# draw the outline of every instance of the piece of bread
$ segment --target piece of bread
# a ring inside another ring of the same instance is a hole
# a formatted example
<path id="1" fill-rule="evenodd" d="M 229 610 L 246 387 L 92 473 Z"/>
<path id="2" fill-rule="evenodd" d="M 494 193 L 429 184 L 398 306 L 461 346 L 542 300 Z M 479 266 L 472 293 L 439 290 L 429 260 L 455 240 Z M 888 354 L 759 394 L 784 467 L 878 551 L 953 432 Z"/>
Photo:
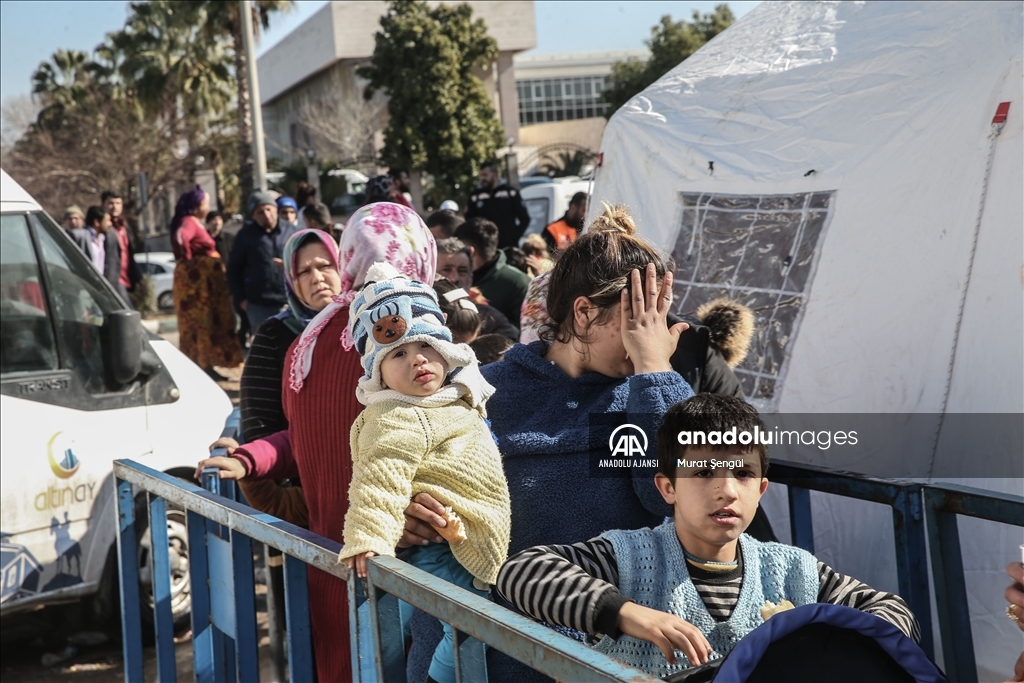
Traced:
<path id="1" fill-rule="evenodd" d="M 452 545 L 456 545 L 466 540 L 466 535 L 460 517 L 450 506 L 446 506 L 444 516 L 447 524 L 444 528 L 433 527 L 440 535 Z"/>
<path id="2" fill-rule="evenodd" d="M 760 613 L 764 621 L 767 621 L 773 615 L 783 611 L 794 609 L 794 605 L 789 600 L 784 599 L 777 605 L 767 599 L 764 604 L 760 609 Z"/>

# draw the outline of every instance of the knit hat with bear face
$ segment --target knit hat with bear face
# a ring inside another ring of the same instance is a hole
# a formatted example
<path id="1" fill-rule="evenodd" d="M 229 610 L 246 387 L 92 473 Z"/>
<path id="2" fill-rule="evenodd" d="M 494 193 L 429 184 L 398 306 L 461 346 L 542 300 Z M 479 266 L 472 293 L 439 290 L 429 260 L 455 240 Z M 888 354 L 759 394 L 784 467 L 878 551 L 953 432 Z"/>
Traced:
<path id="1" fill-rule="evenodd" d="M 448 367 L 448 376 L 464 388 L 447 391 L 444 386 L 438 392 L 438 401 L 450 401 L 469 393 L 471 405 L 481 404 L 494 390 L 479 376 L 473 351 L 466 344 L 454 344 L 449 330 L 444 324 L 444 317 L 432 287 L 409 279 L 402 275 L 390 264 L 377 262 L 371 267 L 364 278 L 364 286 L 350 306 L 350 334 L 356 349 L 360 353 L 364 374 L 358 382 L 357 399 L 365 405 L 385 397 L 381 394 L 386 391 L 389 397 L 398 393 L 382 387 L 380 368 L 381 362 L 391 350 L 403 344 L 420 341 L 428 343 L 443 357 Z M 452 373 L 458 368 L 463 368 L 453 377 Z M 473 372 L 465 372 L 471 365 Z M 432 401 L 422 401 L 427 406 Z"/>

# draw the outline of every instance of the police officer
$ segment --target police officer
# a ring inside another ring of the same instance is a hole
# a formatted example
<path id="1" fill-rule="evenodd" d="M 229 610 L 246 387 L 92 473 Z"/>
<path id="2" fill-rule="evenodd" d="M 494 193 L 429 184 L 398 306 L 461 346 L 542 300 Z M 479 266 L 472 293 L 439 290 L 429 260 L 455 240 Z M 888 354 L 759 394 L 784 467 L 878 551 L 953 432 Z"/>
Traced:
<path id="1" fill-rule="evenodd" d="M 516 246 L 531 221 L 519 191 L 502 182 L 499 177 L 497 164 L 493 161 L 483 163 L 480 173 L 480 186 L 470 195 L 465 214 L 467 221 L 475 217 L 482 217 L 494 223 L 499 229 L 498 249 L 512 246 Z"/>

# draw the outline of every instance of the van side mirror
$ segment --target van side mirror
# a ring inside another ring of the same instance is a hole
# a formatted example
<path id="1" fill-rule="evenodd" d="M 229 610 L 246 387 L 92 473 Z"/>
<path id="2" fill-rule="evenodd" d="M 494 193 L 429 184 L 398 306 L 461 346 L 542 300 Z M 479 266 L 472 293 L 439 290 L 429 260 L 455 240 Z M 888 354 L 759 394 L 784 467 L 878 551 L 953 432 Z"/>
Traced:
<path id="1" fill-rule="evenodd" d="M 110 382 L 114 387 L 126 385 L 140 375 L 142 368 L 142 348 L 143 344 L 141 320 L 140 314 L 133 310 L 118 310 L 106 314 L 102 328 L 104 347 L 104 362 Z"/>

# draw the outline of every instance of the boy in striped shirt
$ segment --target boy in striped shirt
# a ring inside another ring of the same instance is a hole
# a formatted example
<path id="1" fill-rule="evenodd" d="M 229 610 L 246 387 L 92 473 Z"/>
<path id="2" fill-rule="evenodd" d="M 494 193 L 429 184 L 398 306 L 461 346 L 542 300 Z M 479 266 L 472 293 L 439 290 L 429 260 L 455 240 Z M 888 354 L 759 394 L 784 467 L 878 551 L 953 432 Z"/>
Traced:
<path id="1" fill-rule="evenodd" d="M 654 481 L 665 501 L 674 507 L 674 517 L 656 529 L 607 532 L 584 543 L 532 547 L 510 558 L 501 570 L 495 587 L 506 600 L 536 619 L 585 632 L 600 639 L 596 647 L 619 660 L 661 677 L 726 655 L 741 638 L 765 621 L 761 607 L 786 600 L 797 606 L 821 601 L 867 611 L 892 623 L 917 642 L 921 638 L 917 621 L 904 601 L 894 594 L 877 591 L 855 579 L 839 574 L 802 549 L 777 543 L 761 543 L 744 534 L 768 485 L 768 447 L 742 435 L 765 429 L 755 409 L 741 399 L 702 393 L 667 410 L 658 434 L 659 471 Z M 679 432 L 733 434 L 732 443 L 682 447 Z"/>

